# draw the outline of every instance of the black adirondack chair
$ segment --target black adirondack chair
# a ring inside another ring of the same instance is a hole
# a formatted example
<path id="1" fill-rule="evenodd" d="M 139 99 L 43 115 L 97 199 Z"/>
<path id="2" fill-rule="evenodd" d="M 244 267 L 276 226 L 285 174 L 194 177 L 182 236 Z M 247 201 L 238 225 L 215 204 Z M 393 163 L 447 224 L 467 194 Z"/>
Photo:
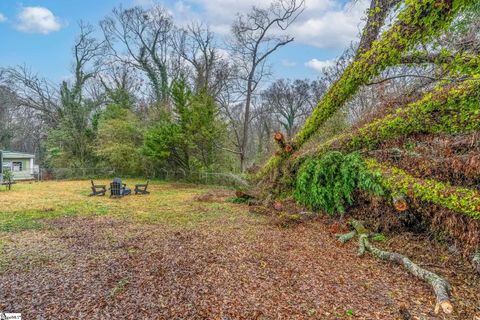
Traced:
<path id="1" fill-rule="evenodd" d="M 115 197 L 122 197 L 131 194 L 131 190 L 125 186 L 127 185 L 121 182 L 123 181 L 119 178 L 114 178 L 113 182 L 111 183 L 110 184 L 110 198 Z"/>
<path id="2" fill-rule="evenodd" d="M 135 187 L 134 192 L 135 190 L 135 195 L 140 194 L 148 194 L 151 192 L 147 191 L 147 190 L 149 182 L 148 180 L 146 184 L 136 184 Z"/>
<path id="3" fill-rule="evenodd" d="M 92 193 L 91 192 L 90 196 L 104 196 L 107 190 L 106 189 L 106 185 L 96 185 L 91 179 L 91 185 Z"/>

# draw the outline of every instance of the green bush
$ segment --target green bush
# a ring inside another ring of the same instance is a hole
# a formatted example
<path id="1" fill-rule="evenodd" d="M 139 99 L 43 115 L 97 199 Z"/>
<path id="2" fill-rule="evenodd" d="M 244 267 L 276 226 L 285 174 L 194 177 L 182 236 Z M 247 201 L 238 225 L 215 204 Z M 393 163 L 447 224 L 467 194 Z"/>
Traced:
<path id="1" fill-rule="evenodd" d="M 295 199 L 300 203 L 308 206 L 314 210 L 322 210 L 331 215 L 337 213 L 344 214 L 346 206 L 354 204 L 354 192 L 357 190 L 362 190 L 379 195 L 383 195 L 383 190 L 378 182 L 378 177 L 367 169 L 358 153 L 353 153 L 346 155 L 336 151 L 326 153 L 320 158 L 311 158 L 302 165 L 299 170 L 296 181 L 294 195 Z"/>
<path id="2" fill-rule="evenodd" d="M 9 181 L 13 180 L 13 173 L 9 170 L 5 170 L 3 174 L 3 177 L 4 181 Z"/>

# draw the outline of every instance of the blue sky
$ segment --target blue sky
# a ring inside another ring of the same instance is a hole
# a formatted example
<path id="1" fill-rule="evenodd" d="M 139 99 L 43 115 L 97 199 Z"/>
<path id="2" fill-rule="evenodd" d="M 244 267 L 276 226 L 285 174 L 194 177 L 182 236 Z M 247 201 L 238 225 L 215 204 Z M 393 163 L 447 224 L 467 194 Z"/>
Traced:
<path id="1" fill-rule="evenodd" d="M 78 30 L 78 21 L 83 20 L 97 26 L 99 21 L 111 12 L 112 8 L 121 4 L 125 7 L 135 5 L 150 6 L 153 0 L 25 0 L 21 1 L 11 0 L 0 0 L 0 67 L 26 64 L 35 72 L 54 81 L 59 81 L 70 74 L 71 62 L 71 48 Z M 362 25 L 361 19 L 367 4 L 365 0 L 351 6 L 343 0 L 306 0 L 306 7 L 304 12 L 290 28 L 290 33 L 294 35 L 295 41 L 274 54 L 270 60 L 273 67 L 273 77 L 302 78 L 314 78 L 318 76 L 322 67 L 331 63 L 357 35 Z M 184 24 L 191 20 L 201 20 L 209 24 L 220 40 L 228 34 L 230 24 L 236 12 L 246 12 L 252 5 L 263 6 L 265 1 L 258 0 L 169 0 L 167 1 L 155 1 L 169 9 L 178 25 Z"/>

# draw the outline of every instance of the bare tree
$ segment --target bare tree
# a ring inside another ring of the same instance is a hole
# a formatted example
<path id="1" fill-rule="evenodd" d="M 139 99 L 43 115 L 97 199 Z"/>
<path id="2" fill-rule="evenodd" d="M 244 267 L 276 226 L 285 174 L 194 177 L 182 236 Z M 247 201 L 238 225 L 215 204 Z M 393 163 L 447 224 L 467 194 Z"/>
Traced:
<path id="1" fill-rule="evenodd" d="M 267 62 L 267 58 L 278 49 L 293 41 L 293 37 L 286 35 L 279 35 L 280 31 L 285 31 L 304 9 L 304 0 L 277 0 L 271 4 L 269 8 L 263 8 L 253 7 L 250 12 L 245 15 L 238 15 L 238 16 L 232 27 L 233 40 L 231 44 L 231 50 L 234 58 L 239 67 L 239 77 L 242 83 L 243 91 L 245 98 L 243 113 L 242 129 L 238 148 L 241 170 L 245 171 L 246 163 L 247 148 L 249 140 L 249 129 L 251 118 L 251 109 L 252 97 L 262 79 L 268 74 Z"/>
<path id="2" fill-rule="evenodd" d="M 20 99 L 12 89 L 16 87 L 12 85 L 11 73 L 16 69 L 0 69 L 0 149 L 8 149 L 39 154 L 41 142 L 44 137 L 44 122 L 39 111 L 21 104 Z"/>
<path id="3" fill-rule="evenodd" d="M 87 82 L 95 77 L 100 71 L 102 64 L 99 58 L 103 56 L 106 48 L 106 41 L 98 41 L 94 36 L 94 29 L 92 25 L 86 24 L 80 21 L 79 25 L 80 31 L 73 48 L 73 55 L 74 59 L 73 64 L 73 84 L 70 90 L 71 97 L 81 103 L 84 96 L 84 90 Z"/>
<path id="4" fill-rule="evenodd" d="M 188 63 L 193 70 L 193 81 L 194 87 L 197 92 L 203 89 L 207 89 L 212 96 L 216 96 L 221 88 L 226 77 L 226 72 L 225 68 L 227 63 L 222 56 L 214 41 L 214 35 L 207 26 L 197 23 L 193 23 L 185 28 L 177 30 L 174 40 L 174 45 L 175 51 L 179 58 Z"/>
<path id="5" fill-rule="evenodd" d="M 267 89 L 262 92 L 262 103 L 269 107 L 270 112 L 275 115 L 278 122 L 282 127 L 288 139 L 291 139 L 296 132 L 304 124 L 305 118 L 312 112 L 312 105 L 318 101 L 319 96 L 324 93 L 319 92 L 320 88 L 326 89 L 326 86 L 319 86 L 316 80 L 312 83 L 307 80 L 290 80 L 280 79 L 271 84 Z"/>
<path id="6" fill-rule="evenodd" d="M 128 9 L 124 9 L 121 7 L 114 9 L 111 16 L 104 19 L 100 24 L 104 34 L 110 55 L 114 57 L 116 60 L 133 66 L 144 72 L 149 80 L 152 87 L 154 100 L 156 104 L 163 104 L 167 102 L 169 93 L 168 70 L 168 54 L 173 28 L 173 23 L 170 15 L 162 6 L 155 6 L 147 10 L 139 6 Z"/>
<path id="7" fill-rule="evenodd" d="M 40 77 L 29 68 L 25 66 L 19 66 L 6 69 L 4 73 L 5 78 L 4 83 L 11 91 L 15 93 L 15 105 L 20 108 L 21 107 L 29 108 L 37 111 L 44 122 L 51 127 L 56 127 L 58 124 L 60 109 L 60 101 L 57 87 L 46 79 Z"/>

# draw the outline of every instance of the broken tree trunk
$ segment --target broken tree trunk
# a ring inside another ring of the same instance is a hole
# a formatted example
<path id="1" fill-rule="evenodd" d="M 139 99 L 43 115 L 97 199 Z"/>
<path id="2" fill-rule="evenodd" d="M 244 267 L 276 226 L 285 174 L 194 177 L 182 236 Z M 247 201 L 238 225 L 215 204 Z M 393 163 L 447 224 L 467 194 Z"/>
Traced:
<path id="1" fill-rule="evenodd" d="M 352 220 L 351 224 L 354 229 L 352 232 L 342 235 L 338 235 L 340 241 L 344 243 L 354 238 L 355 235 L 358 234 L 359 242 L 359 248 L 358 252 L 360 256 L 364 254 L 366 250 L 379 259 L 391 261 L 404 266 L 410 273 L 431 285 L 436 295 L 436 300 L 435 313 L 439 314 L 440 310 L 447 314 L 451 314 L 453 311 L 453 307 L 450 301 L 450 295 L 451 287 L 448 281 L 432 272 L 422 268 L 410 260 L 409 258 L 398 253 L 380 250 L 372 245 L 368 240 L 369 234 L 368 230 L 364 227 L 362 223 L 356 220 Z"/>
<path id="2" fill-rule="evenodd" d="M 407 210 L 408 208 L 408 204 L 405 195 L 400 193 L 401 194 L 395 194 L 392 198 L 393 204 L 396 210 L 400 212 L 403 212 Z"/>
<path id="3" fill-rule="evenodd" d="M 281 132 L 275 132 L 274 136 L 274 140 L 276 141 L 280 148 L 280 149 L 284 149 L 284 148 L 286 144 L 284 136 Z"/>
<path id="4" fill-rule="evenodd" d="M 284 151 L 287 153 L 292 153 L 293 149 L 293 146 L 289 143 L 287 143 L 284 148 Z"/>
<path id="5" fill-rule="evenodd" d="M 280 149 L 284 151 L 286 153 L 292 153 L 293 149 L 293 145 L 292 144 L 287 142 L 284 136 L 281 132 L 276 132 L 274 135 L 274 139 L 277 143 Z"/>

